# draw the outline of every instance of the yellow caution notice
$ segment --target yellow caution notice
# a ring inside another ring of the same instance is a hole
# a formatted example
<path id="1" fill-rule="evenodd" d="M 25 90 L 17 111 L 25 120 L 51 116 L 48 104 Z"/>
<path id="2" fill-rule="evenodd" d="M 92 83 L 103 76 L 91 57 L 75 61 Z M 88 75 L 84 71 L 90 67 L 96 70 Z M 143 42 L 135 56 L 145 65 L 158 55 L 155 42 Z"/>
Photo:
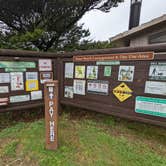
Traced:
<path id="1" fill-rule="evenodd" d="M 117 97 L 120 102 L 122 102 L 126 100 L 130 97 L 132 96 L 132 92 L 133 92 L 125 83 L 121 83 L 120 85 L 113 89 L 113 94 Z"/>
<path id="2" fill-rule="evenodd" d="M 27 80 L 26 83 L 26 91 L 34 91 L 39 90 L 39 85 L 38 80 Z"/>

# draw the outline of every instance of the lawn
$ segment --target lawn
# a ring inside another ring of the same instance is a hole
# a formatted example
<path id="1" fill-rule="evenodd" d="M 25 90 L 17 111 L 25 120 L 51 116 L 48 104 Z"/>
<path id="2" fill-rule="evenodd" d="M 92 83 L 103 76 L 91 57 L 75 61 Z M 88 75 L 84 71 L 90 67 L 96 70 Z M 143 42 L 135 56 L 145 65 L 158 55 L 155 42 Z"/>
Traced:
<path id="1" fill-rule="evenodd" d="M 35 120 L 34 122 L 15 122 L 0 131 L 0 166 L 66 166 L 130 166 L 166 166 L 166 129 L 139 123 L 122 120 L 105 115 L 93 113 L 78 113 L 78 109 L 74 112 L 64 112 L 59 118 L 59 148 L 55 151 L 51 151 L 45 150 L 44 143 L 45 145 L 45 132 L 44 119 Z M 1 125 L 5 123 L 0 122 Z"/>

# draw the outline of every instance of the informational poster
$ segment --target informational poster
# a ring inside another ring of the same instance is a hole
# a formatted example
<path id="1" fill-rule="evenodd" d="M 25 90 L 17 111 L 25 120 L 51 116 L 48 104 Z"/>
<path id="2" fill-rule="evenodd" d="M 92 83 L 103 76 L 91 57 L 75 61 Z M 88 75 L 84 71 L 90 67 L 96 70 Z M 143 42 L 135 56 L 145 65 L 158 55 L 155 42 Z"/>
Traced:
<path id="1" fill-rule="evenodd" d="M 18 95 L 16 96 L 10 96 L 10 103 L 14 103 L 23 102 L 30 101 L 30 95 Z"/>
<path id="2" fill-rule="evenodd" d="M 120 66 L 119 69 L 118 81 L 132 82 L 134 77 L 134 72 L 135 66 Z"/>
<path id="3" fill-rule="evenodd" d="M 24 90 L 24 87 L 23 74 L 22 72 L 12 72 L 11 74 L 10 72 L 11 80 L 11 90 L 14 91 L 20 90 Z"/>
<path id="4" fill-rule="evenodd" d="M 26 72 L 26 80 L 38 80 L 38 72 Z"/>
<path id="5" fill-rule="evenodd" d="M 120 65 L 120 61 L 100 61 L 96 62 L 96 65 L 111 65 L 109 66 L 116 65 Z"/>
<path id="6" fill-rule="evenodd" d="M 87 79 L 97 79 L 98 77 L 98 66 L 87 66 Z"/>
<path id="7" fill-rule="evenodd" d="M 4 106 L 8 105 L 9 101 L 9 98 L 0 98 L 0 106 Z"/>
<path id="8" fill-rule="evenodd" d="M 53 72 L 41 72 L 40 75 L 40 83 L 43 84 L 46 82 L 54 80 L 53 79 Z"/>
<path id="9" fill-rule="evenodd" d="M 108 81 L 96 80 L 89 80 L 87 84 L 87 92 L 90 93 L 104 95 L 108 95 L 109 89 L 109 82 Z"/>
<path id="10" fill-rule="evenodd" d="M 73 78 L 74 70 L 74 63 L 65 63 L 65 78 Z"/>
<path id="11" fill-rule="evenodd" d="M 104 76 L 106 77 L 110 77 L 111 76 L 112 68 L 111 66 L 105 66 L 104 69 Z"/>
<path id="12" fill-rule="evenodd" d="M 26 91 L 35 91 L 39 90 L 39 85 L 38 80 L 27 80 L 26 83 Z"/>
<path id="13" fill-rule="evenodd" d="M 0 83 L 10 83 L 10 74 L 8 73 L 0 73 Z"/>
<path id="14" fill-rule="evenodd" d="M 74 94 L 83 95 L 85 95 L 85 87 L 86 81 L 84 80 L 74 80 Z"/>
<path id="15" fill-rule="evenodd" d="M 0 93 L 9 93 L 9 87 L 7 86 L 0 86 Z"/>
<path id="16" fill-rule="evenodd" d="M 137 96 L 136 99 L 135 112 L 139 113 L 144 114 L 155 116 L 158 116 L 166 118 L 166 99 L 154 98 L 147 97 Z"/>
<path id="17" fill-rule="evenodd" d="M 39 59 L 39 71 L 52 71 L 52 63 L 51 59 Z"/>
<path id="18" fill-rule="evenodd" d="M 134 92 L 124 83 L 122 83 L 113 89 L 113 93 L 120 102 L 123 102 L 132 96 L 132 92 Z"/>
<path id="19" fill-rule="evenodd" d="M 84 79 L 85 77 L 85 66 L 81 65 L 83 66 L 75 66 L 75 78 L 77 78 Z"/>
<path id="20" fill-rule="evenodd" d="M 28 62 L 20 61 L 22 62 L 18 61 L 19 62 L 15 61 L 1 61 L 0 64 L 0 68 L 5 68 L 5 72 L 22 72 L 26 71 L 27 68 L 36 68 L 36 63 L 34 62 Z"/>
<path id="21" fill-rule="evenodd" d="M 32 91 L 31 94 L 31 100 L 38 100 L 42 99 L 42 91 L 41 90 L 39 91 Z"/>
<path id="22" fill-rule="evenodd" d="M 69 98 L 73 98 L 74 94 L 73 96 L 74 92 L 73 86 L 65 86 L 64 95 L 64 97 Z"/>
<path id="23" fill-rule="evenodd" d="M 166 62 L 152 62 L 150 67 L 149 74 L 149 79 L 152 80 L 166 80 Z"/>
<path id="24" fill-rule="evenodd" d="M 145 88 L 145 93 L 153 94 L 160 95 L 166 95 L 166 82 L 162 82 L 150 81 L 146 81 Z"/>
<path id="25" fill-rule="evenodd" d="M 38 72 L 26 72 L 26 91 L 37 91 L 39 88 L 38 76 Z"/>

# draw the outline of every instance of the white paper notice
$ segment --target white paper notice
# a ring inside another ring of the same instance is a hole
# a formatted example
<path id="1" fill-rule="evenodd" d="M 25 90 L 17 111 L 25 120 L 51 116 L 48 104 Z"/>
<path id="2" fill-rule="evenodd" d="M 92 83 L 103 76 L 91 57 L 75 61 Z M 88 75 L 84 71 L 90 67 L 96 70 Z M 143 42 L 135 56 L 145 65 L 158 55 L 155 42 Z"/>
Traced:
<path id="1" fill-rule="evenodd" d="M 10 73 L 11 77 L 11 90 L 13 91 L 20 90 L 24 90 L 23 74 L 22 72 L 12 72 L 14 73 Z"/>
<path id="2" fill-rule="evenodd" d="M 52 63 L 51 59 L 39 59 L 39 71 L 52 71 Z"/>
<path id="3" fill-rule="evenodd" d="M 26 72 L 26 80 L 38 80 L 38 72 Z"/>
<path id="4" fill-rule="evenodd" d="M 65 63 L 65 78 L 73 78 L 74 66 L 74 64 L 72 63 Z"/>
<path id="5" fill-rule="evenodd" d="M 65 86 L 64 92 L 65 90 L 64 95 L 64 97 L 69 98 L 73 98 L 74 95 L 72 94 L 74 93 L 73 90 L 73 86 Z"/>
<path id="6" fill-rule="evenodd" d="M 154 94 L 162 95 L 166 95 L 166 82 L 160 82 L 150 81 L 146 81 L 145 89 L 145 93 Z"/>
<path id="7" fill-rule="evenodd" d="M 32 91 L 31 94 L 31 100 L 38 100 L 42 99 L 42 91 Z"/>
<path id="8" fill-rule="evenodd" d="M 19 95 L 17 96 L 11 96 L 10 99 L 10 103 L 14 103 L 21 102 L 29 101 L 30 99 L 30 95 Z"/>
<path id="9" fill-rule="evenodd" d="M 74 93 L 77 94 L 81 95 L 85 95 L 85 87 L 86 81 L 84 80 L 74 80 Z"/>
<path id="10" fill-rule="evenodd" d="M 108 95 L 109 87 L 109 82 L 107 81 L 93 80 L 89 80 L 87 84 L 88 84 L 87 87 L 88 94 L 89 93 L 91 93 L 104 95 Z"/>
<path id="11" fill-rule="evenodd" d="M 0 93 L 8 93 L 9 91 L 9 87 L 7 86 L 0 86 Z"/>
<path id="12" fill-rule="evenodd" d="M 8 73 L 0 73 L 0 83 L 10 83 L 10 74 Z"/>

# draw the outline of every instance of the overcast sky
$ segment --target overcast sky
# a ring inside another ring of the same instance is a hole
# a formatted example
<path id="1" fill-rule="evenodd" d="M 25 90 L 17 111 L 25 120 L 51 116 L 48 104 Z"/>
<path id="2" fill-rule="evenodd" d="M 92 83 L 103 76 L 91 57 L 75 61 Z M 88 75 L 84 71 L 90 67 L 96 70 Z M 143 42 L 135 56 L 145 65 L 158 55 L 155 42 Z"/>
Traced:
<path id="1" fill-rule="evenodd" d="M 94 40 L 107 40 L 111 37 L 117 34 L 125 31 L 128 30 L 129 19 L 130 5 L 130 0 L 124 0 L 125 2 L 120 4 L 117 8 L 112 8 L 110 12 L 108 13 L 104 13 L 96 10 L 86 13 L 83 17 L 79 22 L 80 23 L 84 23 L 85 25 L 84 27 L 89 29 L 91 33 L 91 37 L 90 38 Z M 143 0 L 141 13 L 140 24 L 147 22 L 166 13 L 166 0 Z"/>

